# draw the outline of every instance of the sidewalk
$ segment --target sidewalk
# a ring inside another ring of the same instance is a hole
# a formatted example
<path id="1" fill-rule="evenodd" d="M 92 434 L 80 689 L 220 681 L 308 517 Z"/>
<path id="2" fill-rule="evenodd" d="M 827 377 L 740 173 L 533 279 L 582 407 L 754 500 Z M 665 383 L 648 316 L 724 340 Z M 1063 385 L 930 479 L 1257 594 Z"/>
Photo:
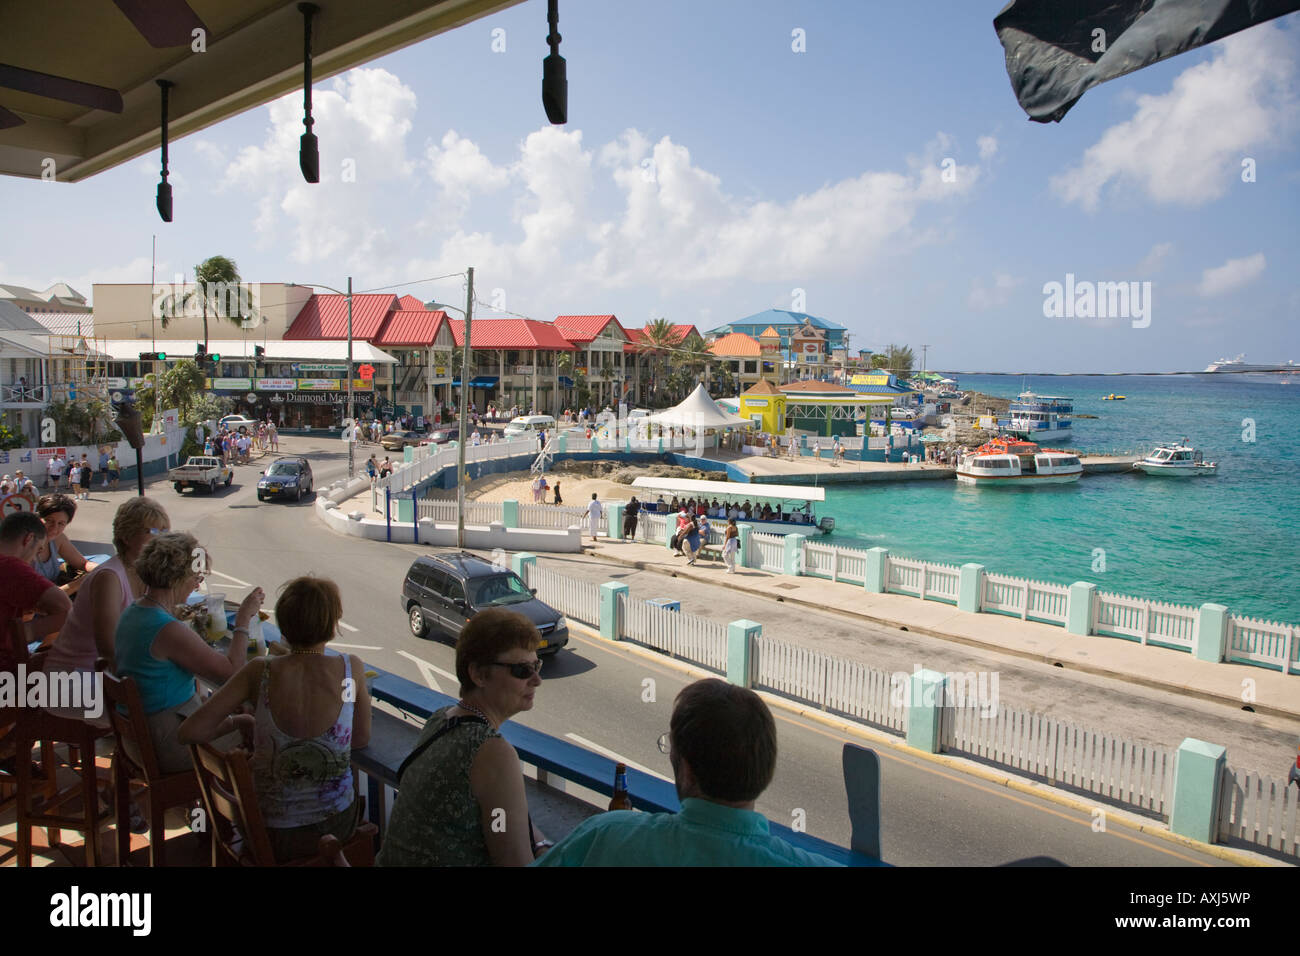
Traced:
<path id="1" fill-rule="evenodd" d="M 594 546 L 584 537 L 584 553 L 602 561 L 634 567 L 845 616 L 969 646 L 1015 655 L 1026 659 L 1236 707 L 1243 707 L 1243 681 L 1254 681 L 1256 700 L 1250 704 L 1255 713 L 1300 720 L 1300 677 L 1249 665 L 1203 662 L 1186 653 L 1115 638 L 1073 635 L 1059 627 L 1000 615 L 962 612 L 950 605 L 897 594 L 873 594 L 856 585 L 819 578 L 790 576 L 741 567 L 734 575 L 727 575 L 719 562 L 689 566 L 661 545 L 602 539 Z"/>

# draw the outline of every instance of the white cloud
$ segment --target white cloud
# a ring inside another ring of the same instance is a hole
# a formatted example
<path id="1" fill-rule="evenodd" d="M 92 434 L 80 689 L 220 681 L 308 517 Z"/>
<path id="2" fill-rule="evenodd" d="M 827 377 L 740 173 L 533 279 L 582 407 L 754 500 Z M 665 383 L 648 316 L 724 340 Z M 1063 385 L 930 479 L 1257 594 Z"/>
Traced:
<path id="1" fill-rule="evenodd" d="M 1121 184 L 1134 187 L 1156 202 L 1194 206 L 1222 197 L 1233 184 L 1240 186 L 1240 166 L 1242 159 L 1285 139 L 1296 126 L 1295 41 L 1291 34 L 1267 23 L 1235 35 L 1212 46 L 1213 59 L 1188 68 L 1176 78 L 1168 94 L 1137 96 L 1137 109 L 1132 119 L 1110 128 L 1085 153 L 1082 161 L 1051 180 L 1055 190 L 1064 200 L 1094 211 L 1105 188 Z"/>
<path id="2" fill-rule="evenodd" d="M 996 138 L 988 135 L 977 138 L 977 145 L 981 161 L 987 161 L 997 154 L 998 147 L 998 142 Z"/>
<path id="3" fill-rule="evenodd" d="M 1204 270 L 1198 288 L 1199 294 L 1206 297 L 1220 295 L 1236 289 L 1258 278 L 1263 272 L 1266 266 L 1264 253 L 1260 252 L 1247 257 L 1229 260 L 1222 265 Z"/>
<path id="4" fill-rule="evenodd" d="M 1174 247 L 1172 242 L 1163 242 L 1155 245 L 1137 266 L 1137 272 L 1146 275 L 1157 272 L 1161 269 Z"/>
<path id="5" fill-rule="evenodd" d="M 976 278 L 967 297 L 967 307 L 977 311 L 985 311 L 1006 305 L 1009 301 L 1014 290 L 1026 280 L 1003 273 L 999 273 L 994 276 L 991 287 L 986 287 L 982 278 Z"/>
<path id="6" fill-rule="evenodd" d="M 459 215 L 467 208 L 474 193 L 495 191 L 504 187 L 510 179 L 509 169 L 495 165 L 483 154 L 475 143 L 458 135 L 453 129 L 443 136 L 440 146 L 430 145 L 426 151 L 426 161 L 433 180 L 441 187 L 444 201 Z"/>

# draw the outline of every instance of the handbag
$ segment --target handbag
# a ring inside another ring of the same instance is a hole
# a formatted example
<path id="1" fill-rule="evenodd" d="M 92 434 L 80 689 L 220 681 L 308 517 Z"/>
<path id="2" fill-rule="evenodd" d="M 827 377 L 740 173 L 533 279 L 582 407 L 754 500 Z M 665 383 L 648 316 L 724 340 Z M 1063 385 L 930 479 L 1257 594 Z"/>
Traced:
<path id="1" fill-rule="evenodd" d="M 476 716 L 469 717 L 457 717 L 449 718 L 443 727 L 436 732 L 428 739 L 418 745 L 403 761 L 397 770 L 397 782 L 400 789 L 403 775 L 409 766 L 437 740 L 448 732 L 463 724 L 486 724 L 485 720 Z"/>

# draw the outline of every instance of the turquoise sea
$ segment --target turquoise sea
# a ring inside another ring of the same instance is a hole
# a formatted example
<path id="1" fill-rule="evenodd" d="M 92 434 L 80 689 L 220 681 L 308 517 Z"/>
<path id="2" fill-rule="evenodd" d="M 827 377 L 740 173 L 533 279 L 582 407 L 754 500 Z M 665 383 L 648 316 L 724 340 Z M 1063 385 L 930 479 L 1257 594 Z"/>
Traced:
<path id="1" fill-rule="evenodd" d="M 980 562 L 992 571 L 1051 582 L 1093 581 L 1104 591 L 1194 605 L 1210 601 L 1225 604 L 1234 613 L 1300 625 L 1300 383 L 1282 384 L 1276 378 L 1220 374 L 1134 377 L 1098 376 L 959 376 L 960 388 L 1013 398 L 1026 385 L 1039 394 L 1072 396 L 1076 414 L 1098 414 L 1099 419 L 1076 419 L 1072 441 L 1056 443 L 1095 453 L 1148 449 L 1155 443 L 1186 438 L 1220 466 L 1216 477 L 1173 479 L 1124 474 L 1086 475 L 1074 485 L 1027 488 L 974 488 L 947 481 L 828 487 L 824 513 L 836 516 L 835 543 L 858 547 L 884 546 L 899 555 L 949 563 Z M 1127 395 L 1126 402 L 1101 401 L 1111 392 Z"/>

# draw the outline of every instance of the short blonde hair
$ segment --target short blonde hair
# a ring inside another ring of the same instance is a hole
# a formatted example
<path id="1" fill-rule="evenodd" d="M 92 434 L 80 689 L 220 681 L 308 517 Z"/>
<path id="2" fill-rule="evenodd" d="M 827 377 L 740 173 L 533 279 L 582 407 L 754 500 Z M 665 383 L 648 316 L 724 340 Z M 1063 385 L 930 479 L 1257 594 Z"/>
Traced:
<path id="1" fill-rule="evenodd" d="M 163 589 L 172 588 L 190 574 L 195 559 L 194 550 L 199 547 L 196 537 L 186 532 L 167 532 L 156 536 L 146 545 L 134 566 L 144 584 L 150 587 Z M 199 556 L 207 567 L 211 565 L 204 553 Z"/>
<path id="2" fill-rule="evenodd" d="M 292 646 L 310 646 L 330 641 L 335 635 L 338 623 L 342 616 L 341 597 L 337 585 L 331 580 L 308 575 L 296 578 L 285 584 L 275 607 L 276 620 L 283 637 Z"/>
<path id="3" fill-rule="evenodd" d="M 114 516 L 112 530 L 114 548 L 118 554 L 124 554 L 129 540 L 145 530 L 151 528 L 160 523 L 170 527 L 169 517 L 163 507 L 155 500 L 148 497 L 133 497 L 119 507 Z"/>

